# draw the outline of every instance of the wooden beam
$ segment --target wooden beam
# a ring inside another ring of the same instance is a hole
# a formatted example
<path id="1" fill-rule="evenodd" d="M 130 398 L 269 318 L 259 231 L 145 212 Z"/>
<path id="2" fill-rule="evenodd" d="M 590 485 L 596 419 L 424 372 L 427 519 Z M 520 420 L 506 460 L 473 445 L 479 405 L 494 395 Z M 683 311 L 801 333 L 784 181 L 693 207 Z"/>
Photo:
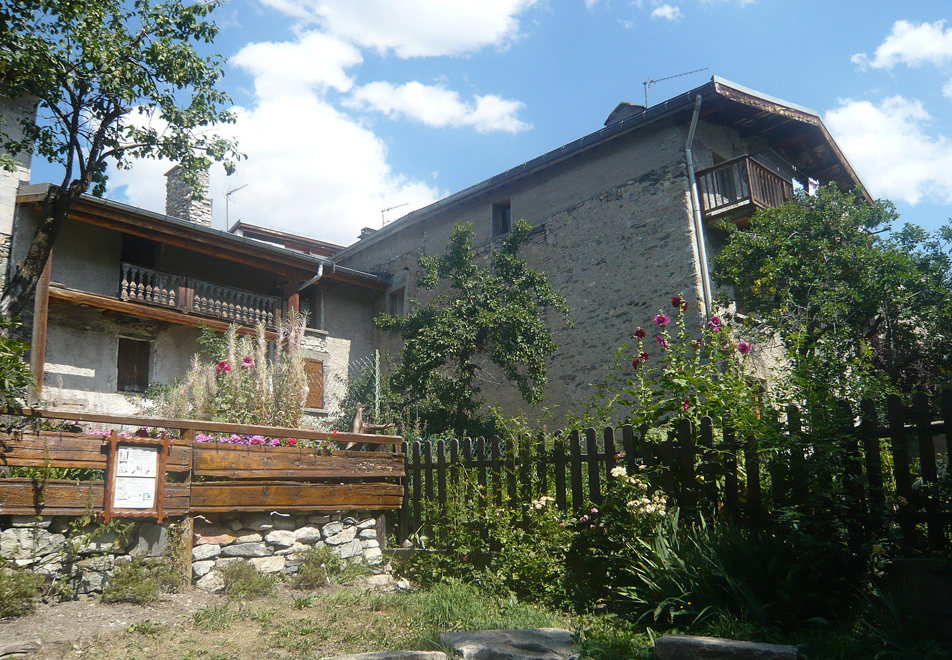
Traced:
<path id="1" fill-rule="evenodd" d="M 0 436 L 0 466 L 68 468 L 105 469 L 107 465 L 107 455 L 104 448 L 109 442 L 104 438 L 79 434 L 58 434 L 47 432 L 39 435 L 31 433 L 17 433 Z M 186 472 L 191 469 L 192 449 L 181 441 L 175 441 L 168 457 L 167 470 L 171 472 Z"/>
<path id="2" fill-rule="evenodd" d="M 287 511 L 308 510 L 338 511 L 399 509 L 402 504 L 403 487 L 397 484 L 377 483 L 334 484 L 278 482 L 267 481 L 255 482 L 196 482 L 192 484 L 190 509 L 194 512 L 215 512 L 269 510 Z"/>
<path id="3" fill-rule="evenodd" d="M 175 309 L 150 306 L 138 303 L 120 300 L 112 297 L 55 286 L 49 288 L 49 298 L 76 305 L 84 305 L 100 309 L 104 309 L 136 317 L 192 327 L 208 327 L 219 332 L 227 331 L 230 324 L 224 321 L 184 313 Z M 237 334 L 253 336 L 256 334 L 256 329 L 249 326 L 237 325 Z M 276 341 L 280 338 L 276 332 L 266 331 L 265 336 L 268 341 Z"/>
<path id="4" fill-rule="evenodd" d="M 48 318 L 51 270 L 53 255 L 51 251 L 42 272 L 35 291 L 31 343 L 31 368 L 33 375 L 35 388 L 32 400 L 37 401 L 42 399 L 47 341 Z"/>
<path id="5" fill-rule="evenodd" d="M 328 456 L 312 449 L 280 448 L 264 451 L 258 447 L 199 444 L 194 447 L 194 474 L 202 476 L 226 477 L 236 479 L 253 479 L 372 478 L 405 477 L 404 457 L 400 454 L 386 454 L 379 452 L 341 452 Z"/>
<path id="6" fill-rule="evenodd" d="M 78 516 L 89 512 L 98 513 L 102 511 L 104 500 L 104 481 L 49 480 L 44 482 L 28 478 L 0 479 L 0 515 L 51 515 Z M 166 515 L 186 515 L 189 509 L 189 483 L 166 482 L 163 502 Z"/>

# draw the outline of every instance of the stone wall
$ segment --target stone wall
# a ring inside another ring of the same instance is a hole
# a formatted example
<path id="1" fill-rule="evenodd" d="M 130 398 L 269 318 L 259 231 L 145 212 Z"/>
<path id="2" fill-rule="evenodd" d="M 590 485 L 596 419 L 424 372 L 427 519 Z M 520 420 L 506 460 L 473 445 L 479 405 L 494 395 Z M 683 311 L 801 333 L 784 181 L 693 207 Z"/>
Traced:
<path id="1" fill-rule="evenodd" d="M 187 549 L 183 521 L 162 523 L 118 521 L 114 524 L 103 526 L 68 517 L 34 517 L 14 516 L 0 517 L 0 558 L 16 566 L 45 575 L 65 588 L 60 590 L 79 595 L 102 592 L 115 569 L 140 557 L 166 557 L 184 567 L 191 561 L 193 579 L 199 588 L 214 592 L 224 588 L 219 568 L 232 562 L 247 561 L 262 573 L 295 575 L 307 550 L 324 547 L 347 561 L 364 563 L 376 574 L 386 570 L 382 549 L 385 542 L 382 518 L 367 514 L 287 515 L 273 514 L 235 514 L 212 519 L 197 517 L 193 522 L 193 543 L 190 557 L 181 556 Z"/>
<path id="2" fill-rule="evenodd" d="M 20 186 L 29 183 L 31 172 L 31 155 L 26 153 L 21 153 L 14 158 L 15 168 L 12 172 L 0 167 L 0 287 L 4 284 L 9 274 L 9 258 L 16 206 L 16 199 Z M 6 99 L 0 95 L 0 128 L 14 140 L 22 137 L 19 121 L 24 117 L 36 111 L 34 105 L 31 101 Z"/>

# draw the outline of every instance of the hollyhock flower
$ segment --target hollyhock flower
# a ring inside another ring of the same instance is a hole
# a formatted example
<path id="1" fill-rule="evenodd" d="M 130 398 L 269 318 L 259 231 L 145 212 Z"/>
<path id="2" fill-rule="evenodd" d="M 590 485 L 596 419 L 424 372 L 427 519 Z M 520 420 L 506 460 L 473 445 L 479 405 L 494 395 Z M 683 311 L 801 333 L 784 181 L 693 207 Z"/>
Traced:
<path id="1" fill-rule="evenodd" d="M 670 323 L 670 317 L 667 315 L 662 313 L 655 316 L 654 321 L 658 326 L 663 327 Z"/>
<path id="2" fill-rule="evenodd" d="M 230 364 L 226 361 L 220 361 L 217 366 L 217 371 L 218 375 L 230 373 L 232 368 Z"/>
<path id="3" fill-rule="evenodd" d="M 633 335 L 633 338 L 636 338 L 641 339 L 645 337 L 647 333 L 644 329 L 638 328 Z"/>
<path id="4" fill-rule="evenodd" d="M 742 342 L 738 346 L 738 351 L 743 355 L 750 353 L 752 348 L 752 343 Z"/>
<path id="5" fill-rule="evenodd" d="M 659 334 L 660 335 L 656 335 L 656 339 L 659 345 L 663 348 L 669 348 L 669 344 L 667 340 L 661 335 Z"/>
<path id="6" fill-rule="evenodd" d="M 683 408 L 685 411 L 689 410 L 690 406 L 690 401 L 691 400 L 687 399 L 684 401 Z"/>
<path id="7" fill-rule="evenodd" d="M 647 352 L 642 352 L 639 356 L 643 363 L 648 361 L 650 356 Z"/>
<path id="8" fill-rule="evenodd" d="M 636 357 L 635 356 L 632 360 L 632 367 L 637 369 L 638 368 L 639 368 L 642 362 L 640 358 Z"/>
<path id="9" fill-rule="evenodd" d="M 671 303 L 674 308 L 680 308 L 681 305 L 683 301 L 682 300 L 679 296 L 676 296 L 671 298 Z"/>
<path id="10" fill-rule="evenodd" d="M 253 358 L 249 356 L 247 356 L 242 359 L 241 368 L 254 368 L 255 364 Z"/>

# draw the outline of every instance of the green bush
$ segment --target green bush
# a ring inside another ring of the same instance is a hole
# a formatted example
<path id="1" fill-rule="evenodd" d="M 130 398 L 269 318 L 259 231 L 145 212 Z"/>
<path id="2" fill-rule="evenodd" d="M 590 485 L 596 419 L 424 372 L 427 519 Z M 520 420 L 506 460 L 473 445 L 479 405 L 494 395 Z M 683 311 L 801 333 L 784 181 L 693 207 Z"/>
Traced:
<path id="1" fill-rule="evenodd" d="M 253 565 L 245 561 L 236 561 L 219 569 L 224 582 L 224 593 L 230 597 L 239 598 L 253 598 L 269 596 L 274 593 L 276 581 L 274 577 L 257 571 Z"/>
<path id="2" fill-rule="evenodd" d="M 131 562 L 117 565 L 111 576 L 104 586 L 101 598 L 103 602 L 109 603 L 124 602 L 139 604 L 146 604 L 154 602 L 164 593 L 175 593 L 182 586 L 183 578 L 176 570 L 171 561 L 166 558 L 135 558 Z"/>
<path id="3" fill-rule="evenodd" d="M 16 569 L 5 566 L 0 566 L 0 618 L 21 616 L 30 612 L 35 608 L 36 602 L 40 596 L 44 580 L 43 576 L 29 571 Z"/>

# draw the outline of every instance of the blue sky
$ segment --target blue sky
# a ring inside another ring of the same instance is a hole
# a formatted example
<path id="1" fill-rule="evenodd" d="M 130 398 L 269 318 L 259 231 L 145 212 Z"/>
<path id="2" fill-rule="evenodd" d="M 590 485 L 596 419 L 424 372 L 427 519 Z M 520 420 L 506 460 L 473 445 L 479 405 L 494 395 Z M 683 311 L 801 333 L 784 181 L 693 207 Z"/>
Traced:
<path id="1" fill-rule="evenodd" d="M 225 228 L 224 191 L 248 184 L 230 197 L 229 221 L 242 220 L 345 244 L 352 242 L 362 226 L 380 227 L 382 208 L 403 205 L 387 214 L 387 221 L 600 128 L 608 114 L 619 101 L 644 102 L 643 82 L 706 67 L 706 71 L 653 84 L 648 93 L 652 104 L 704 83 L 713 74 L 818 112 L 874 196 L 893 199 L 903 219 L 933 228 L 952 217 L 952 19 L 949 1 L 918 0 L 911 3 L 860 1 L 793 2 L 776 0 L 230 0 L 215 14 L 222 29 L 215 48 L 229 58 L 225 85 L 234 99 L 238 122 L 232 129 L 247 157 L 233 178 L 213 172 L 212 189 L 216 227 Z M 129 172 L 112 172 L 109 197 L 161 211 L 166 164 L 146 161 Z M 42 166 L 34 172 L 34 181 L 57 178 Z"/>

